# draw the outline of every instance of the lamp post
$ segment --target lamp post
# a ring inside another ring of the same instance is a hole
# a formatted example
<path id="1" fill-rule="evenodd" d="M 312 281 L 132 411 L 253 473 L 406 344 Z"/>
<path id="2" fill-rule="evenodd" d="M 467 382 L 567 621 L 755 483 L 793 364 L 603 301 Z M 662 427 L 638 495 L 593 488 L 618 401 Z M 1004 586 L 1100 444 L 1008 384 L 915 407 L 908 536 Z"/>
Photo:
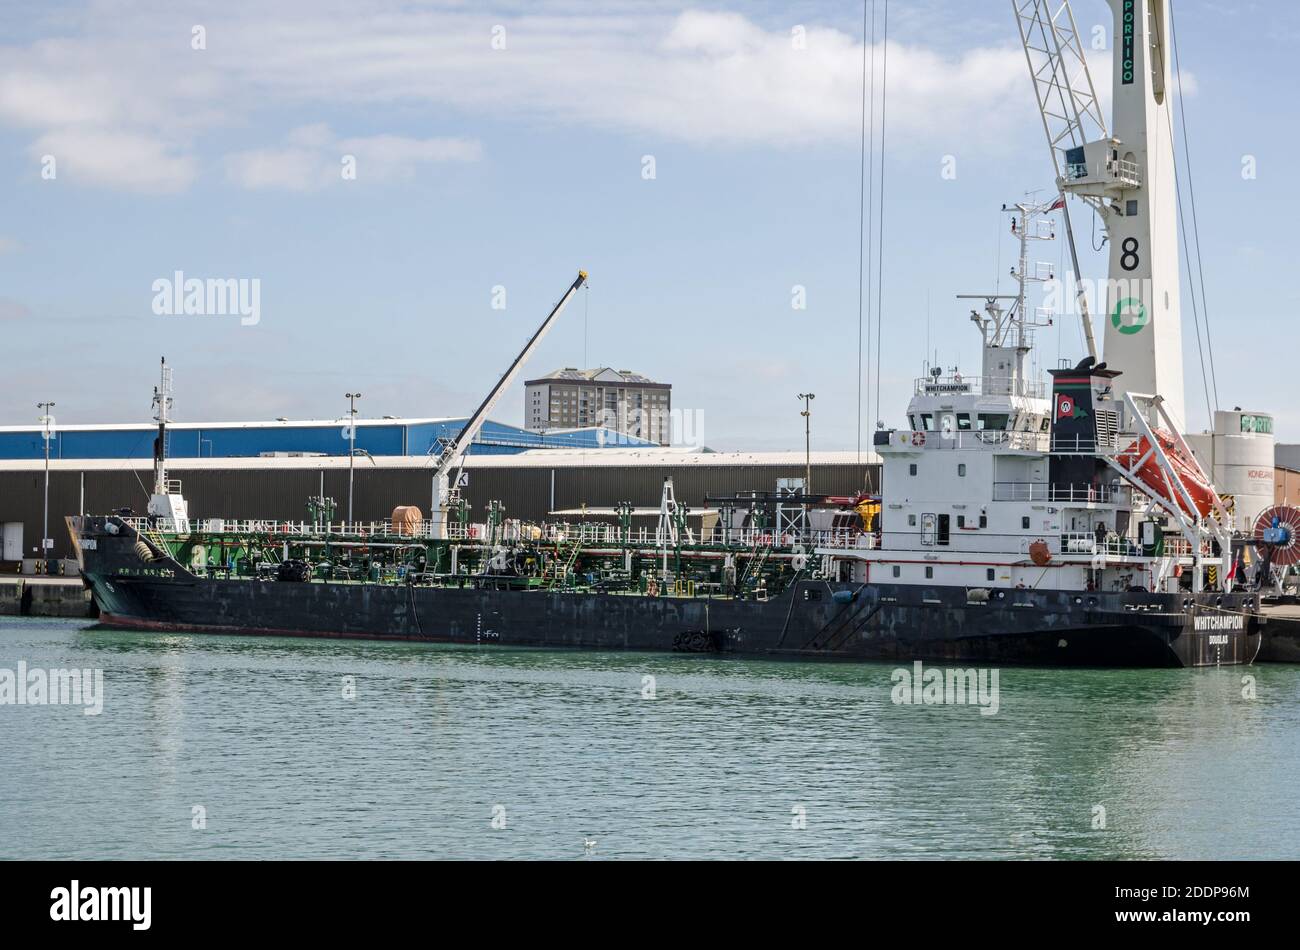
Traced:
<path id="1" fill-rule="evenodd" d="M 804 408 L 801 413 L 805 420 L 806 454 L 806 468 L 804 494 L 808 495 L 811 490 L 810 436 L 811 401 L 815 398 L 815 394 L 811 393 L 801 394 L 797 397 L 804 402 Z"/>
<path id="2" fill-rule="evenodd" d="M 353 521 L 353 493 L 354 475 L 355 437 L 356 401 L 363 395 L 359 392 L 353 393 L 345 393 L 345 398 L 349 399 L 349 425 L 348 429 L 349 439 L 349 475 L 348 498 L 348 521 L 350 525 Z"/>
<path id="3" fill-rule="evenodd" d="M 51 431 L 50 427 L 52 420 L 50 410 L 56 405 L 53 401 L 37 403 L 42 412 L 41 421 L 43 425 L 44 447 L 44 497 L 43 526 L 41 542 L 42 566 L 43 570 L 48 567 L 49 548 L 48 543 L 49 536 L 48 525 L 49 503 L 49 472 Z"/>

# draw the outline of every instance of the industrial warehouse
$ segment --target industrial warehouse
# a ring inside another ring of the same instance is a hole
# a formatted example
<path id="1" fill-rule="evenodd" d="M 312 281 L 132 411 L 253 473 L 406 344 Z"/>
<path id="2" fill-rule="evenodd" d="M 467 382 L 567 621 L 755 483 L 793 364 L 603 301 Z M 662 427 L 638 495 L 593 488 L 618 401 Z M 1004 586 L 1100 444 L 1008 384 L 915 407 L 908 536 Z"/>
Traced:
<path id="1" fill-rule="evenodd" d="M 808 492 L 846 497 L 879 490 L 879 456 L 851 451 L 784 452 L 716 452 L 706 448 L 666 447 L 603 427 L 539 431 L 487 421 L 467 453 L 461 491 L 478 520 L 491 502 L 500 501 L 509 517 L 527 521 L 600 519 L 596 512 L 627 503 L 642 508 L 658 507 L 665 477 L 673 478 L 677 500 L 695 511 L 708 506 L 709 499 L 774 491 L 779 480 L 810 477 Z M 167 448 L 172 476 L 181 481 L 194 518 L 305 519 L 309 497 L 331 497 L 345 510 L 351 469 L 355 520 L 382 521 L 399 505 L 429 509 L 434 505 L 433 460 L 437 447 L 464 426 L 465 417 L 358 420 L 352 433 L 356 452 L 349 459 L 348 425 L 335 420 L 170 424 Z M 76 570 L 71 543 L 62 521 L 68 515 L 127 508 L 143 513 L 150 495 L 153 425 L 63 425 L 50 436 L 49 487 L 50 557 L 64 573 Z M 31 574 L 39 570 L 46 473 L 44 434 L 40 427 L 0 427 L 0 571 Z M 1210 434 L 1189 434 L 1189 441 L 1207 466 L 1239 491 L 1235 500 L 1246 521 L 1271 504 L 1294 504 L 1300 491 L 1300 446 L 1277 445 L 1274 465 L 1271 432 L 1255 432 L 1252 439 L 1217 440 Z M 1257 417 L 1237 411 L 1215 420 L 1218 431 L 1244 431 Z"/>

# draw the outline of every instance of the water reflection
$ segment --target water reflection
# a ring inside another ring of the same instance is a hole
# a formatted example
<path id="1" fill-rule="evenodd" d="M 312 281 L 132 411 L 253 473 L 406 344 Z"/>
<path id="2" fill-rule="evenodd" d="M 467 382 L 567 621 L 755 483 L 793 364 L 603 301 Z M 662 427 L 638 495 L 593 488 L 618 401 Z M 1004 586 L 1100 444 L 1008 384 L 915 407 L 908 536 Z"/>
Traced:
<path id="1" fill-rule="evenodd" d="M 1290 814 L 1300 725 L 1300 671 L 1284 666 L 1191 671 L 1001 670 L 999 714 L 982 717 L 977 706 L 898 706 L 891 701 L 891 664 L 788 663 L 652 654 L 561 652 L 347 641 L 168 635 L 87 629 L 65 622 L 0 624 L 0 664 L 103 666 L 109 705 L 96 721 L 67 709 L 0 709 L 9 768 L 0 771 L 0 827 L 14 855 L 111 857 L 544 857 L 600 860 L 615 857 L 967 857 L 971 858 L 1294 857 L 1300 838 Z M 194 804 L 207 808 L 207 830 L 189 827 Z M 1257 699 L 1242 698 L 1242 676 L 1255 677 Z M 1097 807 L 1105 808 L 1106 828 L 1093 828 Z"/>

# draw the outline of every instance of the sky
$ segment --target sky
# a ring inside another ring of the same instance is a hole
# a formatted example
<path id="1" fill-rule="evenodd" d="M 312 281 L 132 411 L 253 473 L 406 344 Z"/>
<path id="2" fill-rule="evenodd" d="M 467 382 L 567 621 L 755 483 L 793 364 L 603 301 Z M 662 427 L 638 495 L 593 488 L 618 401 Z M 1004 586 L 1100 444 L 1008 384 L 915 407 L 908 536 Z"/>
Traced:
<path id="1" fill-rule="evenodd" d="M 581 267 L 591 276 L 526 370 L 526 378 L 568 365 L 624 367 L 673 384 L 673 406 L 699 415 L 704 443 L 719 449 L 802 449 L 801 393 L 814 391 L 813 448 L 867 446 L 873 417 L 898 426 L 928 354 L 946 368 L 978 369 L 979 338 L 956 294 L 1008 291 L 1015 246 L 1000 208 L 1034 190 L 1047 195 L 1054 175 L 1009 1 L 899 0 L 874 4 L 870 305 L 882 317 L 859 358 L 859 283 L 863 6 L 860 2 L 754 2 L 302 0 L 0 3 L 0 425 L 36 424 L 38 401 L 54 400 L 59 423 L 146 422 L 160 355 L 175 368 L 177 420 L 337 419 L 360 389 L 362 416 L 453 416 L 473 410 Z M 1278 441 L 1300 441 L 1300 377 L 1291 366 L 1300 302 L 1293 261 L 1299 196 L 1289 159 L 1299 151 L 1292 52 L 1300 35 L 1300 9 L 1288 2 L 1179 2 L 1175 7 L 1208 319 L 1220 404 L 1274 412 Z M 158 284 L 179 272 L 190 278 L 258 282 L 257 321 L 231 314 L 160 314 Z M 1081 328 L 1068 316 L 1038 332 L 1037 360 L 1043 368 L 1084 355 Z M 1190 430 L 1205 428 L 1208 416 L 1184 276 L 1184 341 Z M 1075 212 L 1084 276 L 1105 277 L 1090 213 Z M 1103 0 L 1074 0 L 1082 33 L 1111 20 Z M 523 422 L 523 385 L 515 385 L 492 414 L 501 422 Z M 1103 100 L 1109 83 L 1108 50 L 1090 54 Z M 1065 261 L 1062 240 L 1039 256 Z"/>

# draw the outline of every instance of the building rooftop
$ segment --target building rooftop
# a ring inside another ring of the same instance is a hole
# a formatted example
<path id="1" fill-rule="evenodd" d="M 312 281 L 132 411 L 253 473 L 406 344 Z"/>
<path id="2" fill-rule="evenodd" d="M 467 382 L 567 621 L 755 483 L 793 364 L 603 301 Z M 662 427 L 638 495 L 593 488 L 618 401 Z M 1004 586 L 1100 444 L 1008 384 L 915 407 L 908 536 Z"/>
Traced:
<path id="1" fill-rule="evenodd" d="M 608 367 L 602 367 L 591 369 L 581 369 L 570 367 L 553 371 L 543 376 L 527 381 L 526 385 L 554 380 L 601 383 L 667 385 L 662 383 L 658 383 L 643 375 L 624 369 L 615 369 Z"/>
<path id="2" fill-rule="evenodd" d="M 804 452 L 718 452 L 693 448 L 652 446 L 644 448 L 558 449 L 529 449 L 506 455 L 468 455 L 465 468 L 670 467 L 795 466 L 795 473 L 801 472 L 805 463 Z M 348 468 L 347 456 L 283 457 L 179 458 L 168 461 L 168 467 L 179 474 L 187 470 L 275 470 Z M 149 459 L 109 459 L 53 460 L 50 467 L 57 471 L 84 471 L 150 468 Z M 810 461 L 812 465 L 879 465 L 880 457 L 873 452 L 847 451 L 812 451 Z M 364 466 L 385 469 L 406 469 L 431 467 L 432 459 L 406 456 L 377 456 L 366 461 Z M 0 471 L 36 470 L 43 466 L 43 459 L 0 459 Z"/>
<path id="3" fill-rule="evenodd" d="M 202 458 L 227 459 L 291 453 L 313 456 L 347 456 L 352 447 L 369 456 L 423 456 L 436 452 L 459 434 L 466 417 L 424 417 L 408 418 L 358 419 L 353 439 L 346 419 L 233 422 L 169 422 L 167 453 L 171 459 Z M 541 432 L 487 420 L 469 449 L 470 454 L 504 454 L 529 450 L 580 449 L 591 451 L 630 446 L 654 446 L 650 441 L 602 427 L 556 428 Z M 52 459 L 152 459 L 156 423 L 54 425 L 50 446 Z M 43 459 L 45 451 L 42 426 L 0 426 L 0 459 Z"/>

